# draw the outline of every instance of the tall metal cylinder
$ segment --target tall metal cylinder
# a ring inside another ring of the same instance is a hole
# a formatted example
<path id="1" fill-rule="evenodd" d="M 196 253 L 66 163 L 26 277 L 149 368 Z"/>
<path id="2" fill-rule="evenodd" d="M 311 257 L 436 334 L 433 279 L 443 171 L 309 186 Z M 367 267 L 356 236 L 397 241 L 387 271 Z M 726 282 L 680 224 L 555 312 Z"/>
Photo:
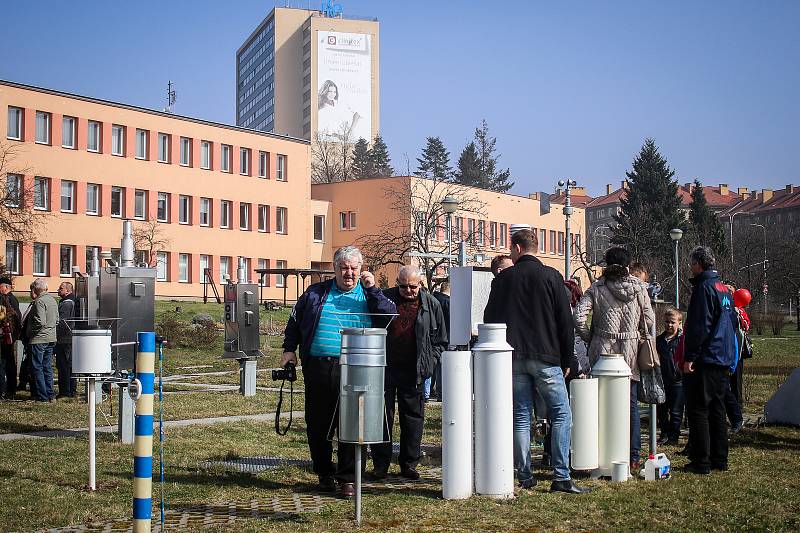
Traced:
<path id="1" fill-rule="evenodd" d="M 120 266 L 135 266 L 135 246 L 132 234 L 132 222 L 126 219 L 123 223 L 123 235 L 121 240 L 120 257 Z"/>
<path id="2" fill-rule="evenodd" d="M 478 324 L 478 341 L 473 348 L 475 404 L 475 487 L 476 493 L 494 498 L 514 498 L 513 443 L 512 349 L 506 340 L 506 324 Z"/>
<path id="3" fill-rule="evenodd" d="M 135 533 L 151 532 L 152 504 L 152 458 L 155 350 L 155 332 L 139 332 L 137 336 L 136 378 L 140 383 L 141 394 L 136 402 L 134 449 L 133 523 L 133 529 Z"/>
<path id="4" fill-rule="evenodd" d="M 575 470 L 593 470 L 599 467 L 598 440 L 599 419 L 598 404 L 598 378 L 575 379 L 570 382 L 570 405 L 572 413 L 571 448 L 571 467 Z"/>
<path id="5" fill-rule="evenodd" d="M 379 328 L 345 328 L 342 332 L 342 338 L 340 362 L 341 369 L 339 422 L 338 435 L 340 442 L 364 444 L 385 442 L 384 433 L 385 410 L 384 405 L 384 379 L 386 360 L 386 330 Z"/>
<path id="6" fill-rule="evenodd" d="M 445 351 L 442 355 L 442 489 L 443 499 L 467 499 L 473 494 L 472 422 L 472 384 L 471 351 Z"/>
<path id="7" fill-rule="evenodd" d="M 598 378 L 598 400 L 599 416 L 598 423 L 599 447 L 598 445 L 600 475 L 610 476 L 612 472 L 612 466 L 614 462 L 630 462 L 630 381 L 631 371 L 621 354 L 602 354 L 598 361 L 592 368 L 592 376 Z"/>

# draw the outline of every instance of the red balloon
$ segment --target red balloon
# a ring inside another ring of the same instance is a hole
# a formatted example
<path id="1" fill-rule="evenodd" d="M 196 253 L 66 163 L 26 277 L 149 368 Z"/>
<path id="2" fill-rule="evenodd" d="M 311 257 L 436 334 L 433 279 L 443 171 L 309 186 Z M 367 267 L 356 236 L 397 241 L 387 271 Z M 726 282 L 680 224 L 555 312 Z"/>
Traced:
<path id="1" fill-rule="evenodd" d="M 752 296 L 749 290 L 742 288 L 735 291 L 733 295 L 734 303 L 737 308 L 743 308 L 747 306 L 752 300 Z"/>

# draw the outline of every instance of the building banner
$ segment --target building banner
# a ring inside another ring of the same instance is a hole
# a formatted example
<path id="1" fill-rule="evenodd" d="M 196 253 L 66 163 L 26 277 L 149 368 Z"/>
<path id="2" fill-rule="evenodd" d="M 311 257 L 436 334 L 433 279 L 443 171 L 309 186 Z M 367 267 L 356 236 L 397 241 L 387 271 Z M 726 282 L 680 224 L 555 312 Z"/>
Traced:
<path id="1" fill-rule="evenodd" d="M 372 110 L 371 35 L 339 32 L 318 31 L 317 96 L 317 130 L 323 140 L 355 143 L 361 137 L 371 142 L 371 122 Z"/>

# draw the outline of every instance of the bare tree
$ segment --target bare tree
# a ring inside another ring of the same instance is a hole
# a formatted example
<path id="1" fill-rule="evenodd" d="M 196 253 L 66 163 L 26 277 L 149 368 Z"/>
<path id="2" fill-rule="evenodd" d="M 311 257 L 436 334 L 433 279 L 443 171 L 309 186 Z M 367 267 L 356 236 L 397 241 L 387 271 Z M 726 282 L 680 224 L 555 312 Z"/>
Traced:
<path id="1" fill-rule="evenodd" d="M 163 227 L 156 219 L 149 219 L 151 220 L 135 222 L 132 233 L 135 249 L 146 253 L 146 259 L 148 264 L 151 268 L 157 266 L 157 254 L 167 249 L 172 241 L 164 235 Z"/>
<path id="2" fill-rule="evenodd" d="M 352 138 L 352 128 L 346 124 L 342 124 L 337 132 L 333 134 L 326 132 L 316 132 L 312 141 L 311 150 L 311 167 L 312 183 L 333 183 L 353 179 L 352 169 L 354 142 Z"/>
<path id="3" fill-rule="evenodd" d="M 16 162 L 21 152 L 18 144 L 0 142 L 0 232 L 6 239 L 20 241 L 34 241 L 41 230 L 52 215 L 51 211 L 35 209 L 35 201 L 37 193 L 35 180 L 27 181 L 23 177 L 32 173 L 31 169 L 27 167 L 22 167 Z M 38 191 L 40 195 L 45 191 Z"/>
<path id="4" fill-rule="evenodd" d="M 449 194 L 459 200 L 459 216 L 485 217 L 485 204 L 472 189 L 452 182 L 428 178 L 406 177 L 392 181 L 384 190 L 384 197 L 390 201 L 390 215 L 374 234 L 364 235 L 359 241 L 366 263 L 375 269 L 389 264 L 402 265 L 409 263 L 409 252 L 447 254 L 446 219 L 440 201 Z M 426 276 L 427 286 L 431 287 L 438 268 L 447 263 L 445 258 L 429 258 L 419 257 L 419 263 Z M 457 234 L 458 229 L 454 227 L 451 241 L 455 243 L 463 239 L 473 243 L 479 231 L 477 223 L 471 234 L 462 236 Z M 482 243 L 474 248 L 482 248 Z"/>

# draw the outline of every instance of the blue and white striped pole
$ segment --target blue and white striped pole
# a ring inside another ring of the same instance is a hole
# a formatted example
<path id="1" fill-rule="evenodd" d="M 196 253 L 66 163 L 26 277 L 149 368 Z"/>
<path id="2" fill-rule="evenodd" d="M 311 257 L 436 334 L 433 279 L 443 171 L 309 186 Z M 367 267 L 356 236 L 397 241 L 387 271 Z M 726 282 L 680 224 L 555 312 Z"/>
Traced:
<path id="1" fill-rule="evenodd" d="M 133 499 L 133 532 L 138 533 L 151 532 L 152 504 L 152 471 L 154 380 L 155 352 L 155 332 L 139 332 L 137 335 L 136 378 L 140 383 L 141 393 L 136 403 L 134 442 L 134 476 Z"/>

